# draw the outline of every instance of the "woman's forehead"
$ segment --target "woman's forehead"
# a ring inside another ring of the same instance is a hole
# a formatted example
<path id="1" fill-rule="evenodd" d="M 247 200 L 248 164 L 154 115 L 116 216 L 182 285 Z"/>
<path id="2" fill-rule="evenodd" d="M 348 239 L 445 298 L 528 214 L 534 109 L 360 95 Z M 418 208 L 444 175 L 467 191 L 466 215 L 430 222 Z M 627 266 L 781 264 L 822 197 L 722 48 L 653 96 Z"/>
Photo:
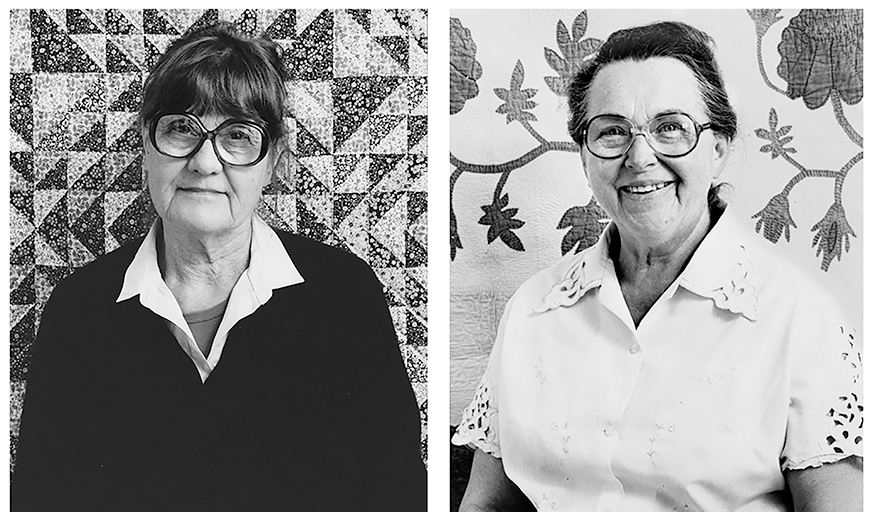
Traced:
<path id="1" fill-rule="evenodd" d="M 691 115 L 701 122 L 704 118 L 704 104 L 696 77 L 690 68 L 675 58 L 652 58 L 643 60 L 623 60 L 607 64 L 598 71 L 589 89 L 588 100 L 588 118 L 603 114 L 617 114 L 642 123 L 664 112 L 682 111 Z"/>
<path id="2" fill-rule="evenodd" d="M 214 121 L 218 124 L 229 119 L 236 119 L 249 121 L 260 122 L 259 116 L 255 115 L 245 114 L 243 109 L 215 109 L 211 108 L 207 109 L 197 105 L 182 110 L 193 114 L 208 125 L 207 121 Z"/>

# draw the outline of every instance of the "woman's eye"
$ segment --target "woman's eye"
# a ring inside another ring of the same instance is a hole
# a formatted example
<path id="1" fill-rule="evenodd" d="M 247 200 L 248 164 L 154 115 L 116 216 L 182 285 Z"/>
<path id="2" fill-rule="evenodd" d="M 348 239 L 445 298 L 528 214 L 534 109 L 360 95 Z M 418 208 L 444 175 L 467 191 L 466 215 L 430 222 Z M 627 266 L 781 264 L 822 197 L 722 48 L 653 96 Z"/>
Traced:
<path id="1" fill-rule="evenodd" d="M 233 130 L 226 135 L 231 139 L 238 141 L 250 141 L 251 137 L 250 133 L 240 130 Z"/>
<path id="2" fill-rule="evenodd" d="M 221 136 L 226 142 L 235 144 L 246 145 L 259 145 L 261 140 L 259 132 L 252 128 L 244 126 L 231 126 L 226 131 L 222 132 Z"/>
<path id="3" fill-rule="evenodd" d="M 626 130 L 620 126 L 612 126 L 610 127 L 606 127 L 600 131 L 599 135 L 604 137 L 623 136 L 627 134 Z"/>
<path id="4" fill-rule="evenodd" d="M 167 125 L 164 130 L 166 134 L 185 135 L 196 134 L 195 126 L 194 128 L 190 123 L 182 121 L 176 121 Z"/>
<path id="5" fill-rule="evenodd" d="M 664 132 L 683 131 L 682 125 L 675 123 L 666 123 L 659 126 L 656 131 L 659 132 Z"/>

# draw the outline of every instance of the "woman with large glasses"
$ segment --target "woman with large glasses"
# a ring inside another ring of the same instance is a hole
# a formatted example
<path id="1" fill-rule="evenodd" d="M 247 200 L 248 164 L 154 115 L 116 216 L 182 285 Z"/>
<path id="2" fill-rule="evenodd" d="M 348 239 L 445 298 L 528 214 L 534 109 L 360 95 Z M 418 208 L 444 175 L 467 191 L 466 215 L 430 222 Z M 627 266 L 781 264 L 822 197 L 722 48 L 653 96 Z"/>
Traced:
<path id="1" fill-rule="evenodd" d="M 379 281 L 365 263 L 350 254 L 289 233 L 276 232 L 254 213 L 262 193 L 288 150 L 284 121 L 286 72 L 275 42 L 238 35 L 230 26 L 221 24 L 180 37 L 159 59 L 145 83 L 140 118 L 148 189 L 158 217 L 144 240 L 123 247 L 76 272 L 57 286 L 46 306 L 32 354 L 11 495 L 13 511 L 195 511 L 375 510 L 416 511 L 425 509 L 425 471 L 419 455 L 420 428 L 418 410 L 399 351 L 391 317 Z"/>
<path id="2" fill-rule="evenodd" d="M 682 23 L 662 22 L 614 32 L 569 85 L 569 132 L 581 148 L 581 164 L 596 199 L 612 220 L 596 246 L 569 255 L 523 284 L 507 305 L 484 377 L 452 441 L 475 448 L 471 477 L 460 510 L 657 511 L 860 511 L 863 450 L 860 345 L 832 296 L 738 222 L 727 209 L 717 182 L 737 126 L 707 34 Z"/>

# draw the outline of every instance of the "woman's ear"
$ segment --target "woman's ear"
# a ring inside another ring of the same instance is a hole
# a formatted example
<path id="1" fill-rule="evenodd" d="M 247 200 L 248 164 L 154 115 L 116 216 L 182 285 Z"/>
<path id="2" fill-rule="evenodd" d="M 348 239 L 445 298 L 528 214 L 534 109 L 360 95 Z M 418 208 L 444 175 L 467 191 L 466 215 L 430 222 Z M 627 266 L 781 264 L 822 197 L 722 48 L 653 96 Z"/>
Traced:
<path id="1" fill-rule="evenodd" d="M 724 168 L 731 149 L 731 139 L 723 135 L 717 133 L 715 136 L 716 139 L 713 148 L 713 152 L 712 159 L 713 157 L 714 170 L 713 174 L 714 178 L 718 178 Z"/>
<path id="2" fill-rule="evenodd" d="M 289 180 L 283 178 L 293 175 L 296 163 L 295 158 L 288 144 L 284 142 L 275 145 L 271 151 L 270 160 L 270 166 L 271 172 L 268 173 L 268 177 L 263 184 L 264 188 L 271 183 L 276 190 L 281 189 L 281 182 L 287 183 Z"/>

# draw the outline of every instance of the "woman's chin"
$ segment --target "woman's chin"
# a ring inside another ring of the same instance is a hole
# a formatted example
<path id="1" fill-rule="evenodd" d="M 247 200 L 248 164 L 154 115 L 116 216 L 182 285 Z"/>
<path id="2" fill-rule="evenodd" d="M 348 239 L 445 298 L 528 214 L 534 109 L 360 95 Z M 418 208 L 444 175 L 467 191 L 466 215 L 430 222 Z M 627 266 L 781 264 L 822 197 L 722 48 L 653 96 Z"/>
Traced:
<path id="1" fill-rule="evenodd" d="M 168 224 L 177 231 L 185 234 L 197 236 L 213 236 L 228 232 L 233 228 L 233 222 L 221 215 L 216 215 L 213 209 L 206 212 L 192 212 L 183 216 L 169 216 L 163 219 L 164 225 Z"/>

